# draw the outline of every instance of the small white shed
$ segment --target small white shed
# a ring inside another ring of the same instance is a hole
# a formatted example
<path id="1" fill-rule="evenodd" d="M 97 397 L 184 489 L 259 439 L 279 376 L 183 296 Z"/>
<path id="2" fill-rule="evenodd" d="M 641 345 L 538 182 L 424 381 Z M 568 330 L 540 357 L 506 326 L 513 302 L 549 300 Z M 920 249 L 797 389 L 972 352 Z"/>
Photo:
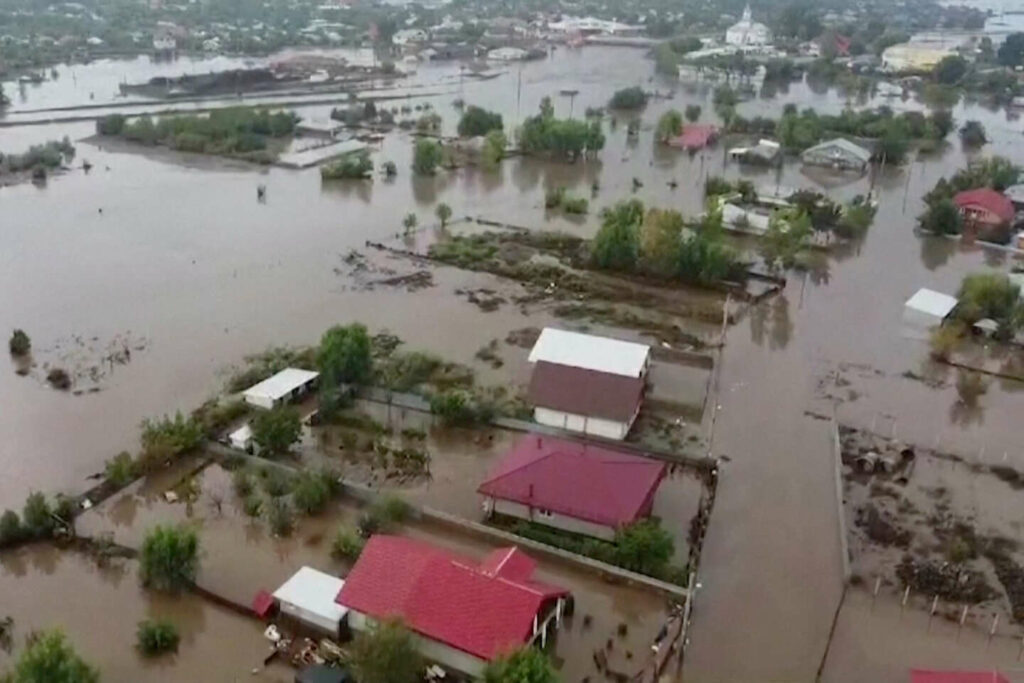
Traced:
<path id="1" fill-rule="evenodd" d="M 245 402 L 261 408 L 270 409 L 306 394 L 313 389 L 319 376 L 318 372 L 295 368 L 287 368 L 246 390 L 243 394 Z"/>
<path id="2" fill-rule="evenodd" d="M 926 288 L 921 288 L 905 303 L 903 318 L 907 327 L 917 333 L 927 333 L 931 328 L 942 324 L 958 303 L 955 297 Z"/>
<path id="3" fill-rule="evenodd" d="M 254 446 L 252 429 L 248 423 L 233 432 L 229 435 L 229 441 L 232 448 L 250 453 L 252 452 Z"/>
<path id="4" fill-rule="evenodd" d="M 342 623 L 349 610 L 335 601 L 344 584 L 342 579 L 319 571 L 304 565 L 287 581 L 273 593 L 274 599 L 278 601 L 281 613 L 291 616 L 304 625 L 329 633 L 337 637 Z"/>

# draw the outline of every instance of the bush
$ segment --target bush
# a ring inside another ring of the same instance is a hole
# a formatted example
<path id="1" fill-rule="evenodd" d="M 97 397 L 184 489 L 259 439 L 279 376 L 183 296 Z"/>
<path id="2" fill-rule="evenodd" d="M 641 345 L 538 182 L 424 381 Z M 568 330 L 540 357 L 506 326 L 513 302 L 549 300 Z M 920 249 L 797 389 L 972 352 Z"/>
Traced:
<path id="1" fill-rule="evenodd" d="M 272 498 L 266 510 L 267 516 L 267 520 L 273 534 L 280 537 L 289 537 L 294 529 L 294 515 L 291 507 L 285 499 L 281 498 Z"/>
<path id="2" fill-rule="evenodd" d="M 194 582 L 198 568 L 199 558 L 199 541 L 195 530 L 183 525 L 175 526 L 157 525 L 146 534 L 139 557 L 140 576 L 144 586 L 166 592 L 176 592 L 189 586 Z"/>
<path id="3" fill-rule="evenodd" d="M 365 539 L 355 530 L 348 527 L 342 527 L 337 533 L 332 544 L 332 555 L 338 559 L 353 562 L 359 557 L 365 545 Z"/>
<path id="4" fill-rule="evenodd" d="M 49 370 L 47 377 L 48 383 L 55 388 L 62 391 L 70 389 L 72 385 L 72 380 L 68 372 L 62 368 L 57 367 Z"/>
<path id="5" fill-rule="evenodd" d="M 387 620 L 376 624 L 368 630 L 358 634 L 349 649 L 350 655 L 350 665 L 356 680 L 362 683 L 417 683 L 420 679 L 423 662 L 412 634 L 398 620 Z"/>
<path id="6" fill-rule="evenodd" d="M 567 190 L 563 187 L 557 187 L 546 190 L 545 197 L 545 208 L 550 209 L 554 209 L 561 206 Z"/>
<path id="7" fill-rule="evenodd" d="M 250 409 L 243 399 L 239 399 L 222 402 L 215 398 L 206 401 L 191 413 L 191 419 L 199 424 L 207 438 L 216 438 L 220 432 L 236 420 L 248 413 Z"/>
<path id="8" fill-rule="evenodd" d="M 26 644 L 13 667 L 13 671 L 2 679 L 10 683 L 99 683 L 100 679 L 98 670 L 82 660 L 60 630 L 51 630 L 32 633 L 30 638 L 26 638 Z"/>
<path id="9" fill-rule="evenodd" d="M 654 576 L 660 575 L 671 559 L 674 552 L 674 543 L 671 535 L 660 526 L 656 520 L 647 519 L 635 522 L 615 532 L 614 542 L 616 549 L 616 563 L 627 569 Z"/>
<path id="10" fill-rule="evenodd" d="M 260 516 L 263 509 L 263 503 L 259 496 L 255 494 L 250 494 L 243 499 L 243 510 L 246 515 L 254 518 Z"/>
<path id="11" fill-rule="evenodd" d="M 695 104 L 691 104 L 686 106 L 684 113 L 686 120 L 692 123 L 698 121 L 701 115 L 702 111 L 701 105 Z"/>
<path id="12" fill-rule="evenodd" d="M 31 492 L 27 498 L 23 508 L 22 515 L 25 532 L 32 538 L 42 538 L 51 534 L 55 526 L 51 508 L 43 493 L 37 492 Z"/>
<path id="13" fill-rule="evenodd" d="M 240 498 L 244 498 L 248 496 L 253 492 L 254 486 L 250 472 L 245 469 L 239 469 L 233 473 L 232 478 L 233 488 L 236 495 Z"/>
<path id="14" fill-rule="evenodd" d="M 643 89 L 638 86 L 634 86 L 616 91 L 611 98 L 608 106 L 612 109 L 637 109 L 643 107 L 647 101 L 647 96 Z"/>
<path id="15" fill-rule="evenodd" d="M 589 205 L 588 199 L 580 197 L 568 197 L 563 200 L 562 206 L 565 212 L 569 214 L 580 215 L 587 213 Z"/>
<path id="16" fill-rule="evenodd" d="M 176 652 L 179 644 L 179 635 L 176 627 L 171 622 L 162 620 L 145 620 L 138 623 L 137 632 L 137 646 L 141 653 L 150 657 L 170 652 Z"/>
<path id="17" fill-rule="evenodd" d="M 265 492 L 274 499 L 285 495 L 291 490 L 293 476 L 286 471 L 282 469 L 274 467 L 266 467 L 261 471 L 262 479 L 262 485 Z"/>
<path id="18" fill-rule="evenodd" d="M 487 664 L 483 677 L 483 683 L 556 683 L 560 680 L 554 669 L 548 656 L 542 650 L 529 646 L 525 646 L 503 655 Z"/>
<path id="19" fill-rule="evenodd" d="M 97 133 L 101 135 L 121 135 L 124 129 L 126 121 L 126 116 L 119 114 L 110 114 L 96 121 L 96 127 Z"/>
<path id="20" fill-rule="evenodd" d="M 412 167 L 415 173 L 422 175 L 433 175 L 442 160 L 443 154 L 443 150 L 441 144 L 434 140 L 421 138 L 416 141 L 414 148 Z"/>
<path id="21" fill-rule="evenodd" d="M 302 471 L 292 482 L 292 498 L 297 509 L 301 512 L 308 515 L 314 515 L 323 511 L 331 497 L 331 492 L 328 484 L 320 474 L 310 471 Z"/>
<path id="22" fill-rule="evenodd" d="M 21 541 L 24 537 L 25 532 L 22 526 L 18 515 L 14 510 L 6 509 L 0 517 L 0 548 L 11 546 Z"/>
<path id="23" fill-rule="evenodd" d="M 959 133 L 961 140 L 965 146 L 974 147 L 978 147 L 984 145 L 987 141 L 987 134 L 983 124 L 975 120 L 969 120 L 960 128 Z"/>
<path id="24" fill-rule="evenodd" d="M 15 329 L 12 334 L 9 340 L 9 352 L 15 356 L 25 356 L 31 351 L 31 342 L 29 337 L 22 329 Z"/>
<path id="25" fill-rule="evenodd" d="M 373 170 L 373 165 L 368 152 L 363 151 L 354 154 L 350 154 L 334 162 L 322 166 L 320 170 L 322 179 L 364 179 L 369 177 Z"/>
<path id="26" fill-rule="evenodd" d="M 487 406 L 480 404 L 467 392 L 455 389 L 450 389 L 431 396 L 430 401 L 431 412 L 439 416 L 444 424 L 449 426 L 462 425 L 468 425 L 488 422 L 493 415 L 493 411 Z"/>
<path id="27" fill-rule="evenodd" d="M 137 467 L 130 453 L 123 451 L 105 463 L 105 479 L 118 488 L 122 488 L 131 482 L 136 478 Z"/>
<path id="28" fill-rule="evenodd" d="M 503 125 L 502 115 L 488 111 L 480 107 L 470 105 L 464 112 L 458 125 L 458 134 L 462 137 L 484 136 L 493 130 L 503 130 Z"/>
<path id="29" fill-rule="evenodd" d="M 143 420 L 141 438 L 142 451 L 139 458 L 139 464 L 143 472 L 148 472 L 170 460 L 199 446 L 204 438 L 202 426 L 191 418 L 187 419 L 178 411 L 173 419 L 165 416 L 158 420 Z"/>
<path id="30" fill-rule="evenodd" d="M 299 440 L 302 429 L 301 419 L 296 409 L 286 405 L 281 405 L 270 410 L 258 412 L 250 423 L 253 441 L 259 448 L 260 455 L 271 459 L 285 455 L 293 444 Z"/>

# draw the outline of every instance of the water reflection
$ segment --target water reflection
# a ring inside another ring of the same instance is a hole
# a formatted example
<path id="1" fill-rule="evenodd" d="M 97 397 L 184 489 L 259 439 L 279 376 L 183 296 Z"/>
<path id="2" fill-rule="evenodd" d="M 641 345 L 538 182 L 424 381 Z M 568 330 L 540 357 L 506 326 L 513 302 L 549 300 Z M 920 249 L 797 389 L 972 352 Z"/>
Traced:
<path id="1" fill-rule="evenodd" d="M 790 342 L 794 327 L 790 314 L 790 306 L 787 296 L 781 294 L 751 307 L 749 311 L 750 321 L 751 340 L 758 346 L 764 346 L 766 339 L 770 350 L 777 350 L 784 349 Z"/>
<path id="2" fill-rule="evenodd" d="M 947 264 L 952 257 L 957 252 L 958 242 L 942 237 L 932 237 L 924 236 L 919 240 L 920 246 L 920 256 L 922 264 L 931 272 Z"/>
<path id="3" fill-rule="evenodd" d="M 371 204 L 374 181 L 368 180 L 332 179 L 334 180 L 322 180 L 321 185 L 321 191 L 325 194 L 335 194 L 349 198 L 353 197 L 357 198 L 365 204 Z"/>
<path id="4" fill-rule="evenodd" d="M 965 427 L 983 424 L 984 410 L 981 404 L 981 397 L 988 391 L 989 381 L 983 374 L 958 368 L 956 380 L 957 399 L 950 408 L 950 419 L 953 424 Z"/>

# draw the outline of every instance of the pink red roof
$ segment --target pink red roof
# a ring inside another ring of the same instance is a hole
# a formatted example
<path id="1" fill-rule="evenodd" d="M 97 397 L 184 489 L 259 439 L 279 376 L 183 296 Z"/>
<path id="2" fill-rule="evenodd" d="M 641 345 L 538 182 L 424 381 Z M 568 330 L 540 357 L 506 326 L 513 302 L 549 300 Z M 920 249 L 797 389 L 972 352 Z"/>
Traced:
<path id="1" fill-rule="evenodd" d="M 683 131 L 682 135 L 669 141 L 670 145 L 684 148 L 690 150 L 700 149 L 708 145 L 718 135 L 718 130 L 716 126 L 707 124 L 695 124 L 686 126 Z"/>
<path id="2" fill-rule="evenodd" d="M 995 670 L 989 671 L 977 671 L 969 672 L 916 670 L 910 672 L 910 683 L 1009 683 L 1007 679 Z"/>
<path id="3" fill-rule="evenodd" d="M 648 458 L 604 447 L 536 435 L 529 435 L 520 439 L 478 488 L 478 492 L 484 495 L 550 511 L 602 525 L 615 527 L 631 523 L 650 514 L 654 495 L 666 471 L 665 464 Z"/>
<path id="4" fill-rule="evenodd" d="M 375 534 L 367 543 L 336 599 L 339 604 L 377 619 L 397 617 L 418 634 L 487 660 L 527 642 L 532 635 L 533 620 L 548 600 L 568 594 L 564 589 L 533 581 L 534 561 L 515 547 L 496 550 L 479 562 L 409 538 Z"/>
<path id="5" fill-rule="evenodd" d="M 995 190 L 987 188 L 980 188 L 961 192 L 955 195 L 953 201 L 959 208 L 973 208 L 985 210 L 995 215 L 1002 221 L 1012 221 L 1015 212 L 1011 200 L 1001 193 Z"/>

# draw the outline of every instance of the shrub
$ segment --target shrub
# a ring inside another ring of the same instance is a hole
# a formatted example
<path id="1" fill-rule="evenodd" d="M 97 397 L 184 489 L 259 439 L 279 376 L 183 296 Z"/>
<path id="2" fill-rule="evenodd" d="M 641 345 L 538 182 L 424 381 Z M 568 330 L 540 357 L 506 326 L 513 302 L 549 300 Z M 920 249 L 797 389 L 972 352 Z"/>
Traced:
<path id="1" fill-rule="evenodd" d="M 567 214 L 581 215 L 587 213 L 589 203 L 586 198 L 578 197 L 568 197 L 563 200 L 563 209 Z"/>
<path id="2" fill-rule="evenodd" d="M 258 446 L 260 455 L 270 458 L 280 457 L 288 452 L 291 446 L 299 440 L 302 429 L 301 419 L 296 409 L 286 405 L 281 405 L 270 410 L 258 412 L 250 424 L 254 443 Z"/>
<path id="3" fill-rule="evenodd" d="M 74 498 L 60 492 L 55 498 L 53 510 L 53 515 L 58 518 L 66 525 L 71 526 L 77 510 L 77 504 Z"/>
<path id="4" fill-rule="evenodd" d="M 32 633 L 13 667 L 13 671 L 2 679 L 10 683 L 99 683 L 100 678 L 98 670 L 82 660 L 60 629 Z"/>
<path id="5" fill-rule="evenodd" d="M 668 564 L 674 552 L 674 543 L 671 535 L 654 520 L 647 519 L 636 522 L 618 530 L 615 535 L 616 563 L 627 569 L 655 576 L 659 575 Z"/>
<path id="6" fill-rule="evenodd" d="M 566 193 L 566 188 L 562 187 L 556 187 L 548 190 L 545 194 L 545 208 L 550 209 L 554 209 L 561 206 Z"/>
<path id="7" fill-rule="evenodd" d="M 313 515 L 322 512 L 331 498 L 331 491 L 326 481 L 317 473 L 310 471 L 302 471 L 292 482 L 292 497 L 295 505 L 298 510 L 308 515 Z"/>
<path id="8" fill-rule="evenodd" d="M 267 516 L 267 520 L 272 532 L 279 537 L 285 537 L 290 536 L 294 528 L 294 515 L 291 507 L 285 499 L 281 498 L 273 498 L 269 503 L 266 510 Z"/>
<path id="9" fill-rule="evenodd" d="M 263 489 L 270 497 L 277 498 L 285 495 L 291 490 L 293 476 L 283 469 L 272 467 L 266 467 L 261 471 Z"/>
<path id="10" fill-rule="evenodd" d="M 419 681 L 423 663 L 412 634 L 398 620 L 387 620 L 377 624 L 368 630 L 358 634 L 350 648 L 350 664 L 356 680 L 362 683 L 415 683 Z"/>
<path id="11" fill-rule="evenodd" d="M 470 105 L 464 112 L 458 125 L 458 134 L 463 137 L 486 136 L 491 130 L 502 130 L 503 126 L 502 116 L 497 113 L 488 111 L 480 107 Z"/>
<path id="12" fill-rule="evenodd" d="M 31 342 L 29 337 L 22 329 L 15 329 L 9 341 L 9 351 L 12 355 L 19 356 L 25 356 L 31 351 Z"/>
<path id="13" fill-rule="evenodd" d="M 18 515 L 14 510 L 6 509 L 0 517 L 0 548 L 11 546 L 21 541 L 25 533 Z"/>
<path id="14" fill-rule="evenodd" d="M 137 632 L 137 646 L 141 653 L 147 656 L 154 656 L 170 652 L 176 652 L 179 644 L 179 635 L 176 627 L 171 622 L 162 620 L 147 620 L 138 623 Z"/>
<path id="15" fill-rule="evenodd" d="M 44 495 L 39 492 L 31 492 L 27 498 L 23 508 L 22 515 L 25 531 L 31 538 L 41 538 L 51 534 L 55 525 L 50 506 Z"/>
<path id="16" fill-rule="evenodd" d="M 975 120 L 969 120 L 960 128 L 959 133 L 961 140 L 965 146 L 976 147 L 983 145 L 987 142 L 987 134 L 983 124 Z"/>
<path id="17" fill-rule="evenodd" d="M 361 179 L 368 178 L 373 170 L 373 164 L 367 151 L 348 155 L 336 161 L 321 167 L 320 171 L 322 179 Z"/>
<path id="18" fill-rule="evenodd" d="M 431 412 L 439 416 L 445 425 L 454 426 L 488 422 L 493 416 L 493 410 L 490 406 L 480 403 L 467 392 L 456 389 L 449 389 L 431 396 L 430 403 Z"/>
<path id="19" fill-rule="evenodd" d="M 146 534 L 139 557 L 140 576 L 144 586 L 162 591 L 173 592 L 186 588 L 194 582 L 198 568 L 199 558 L 199 541 L 195 530 L 183 525 L 175 526 L 157 525 Z"/>
<path id="20" fill-rule="evenodd" d="M 435 209 L 435 215 L 440 222 L 442 228 L 446 227 L 452 215 L 452 208 L 446 203 L 441 202 Z"/>
<path id="21" fill-rule="evenodd" d="M 232 478 L 233 489 L 236 495 L 240 498 L 244 498 L 250 495 L 254 488 L 250 472 L 245 469 L 239 469 L 233 473 Z"/>
<path id="22" fill-rule="evenodd" d="M 143 421 L 141 439 L 142 451 L 139 458 L 139 464 L 143 472 L 147 472 L 178 456 L 195 448 L 202 443 L 204 436 L 202 426 L 191 418 L 187 419 L 179 412 L 172 418 L 165 416 L 158 420 L 147 419 Z"/>
<path id="23" fill-rule="evenodd" d="M 254 518 L 259 516 L 263 509 L 263 503 L 259 496 L 255 494 L 250 494 L 243 499 L 243 510 L 246 515 Z"/>
<path id="24" fill-rule="evenodd" d="M 619 90 L 613 94 L 609 102 L 609 108 L 614 109 L 637 109 L 644 106 L 647 101 L 647 95 L 640 86 L 635 86 Z"/>
<path id="25" fill-rule="evenodd" d="M 336 558 L 350 562 L 354 562 L 360 555 L 365 545 L 365 539 L 355 530 L 348 527 L 342 527 L 337 533 L 332 544 L 332 555 Z"/>
<path id="26" fill-rule="evenodd" d="M 47 380 L 51 386 L 59 390 L 69 390 L 72 384 L 72 379 L 68 372 L 62 368 L 56 367 L 51 369 L 50 369 L 47 375 Z"/>
<path id="27" fill-rule="evenodd" d="M 120 135 L 124 129 L 126 121 L 126 116 L 119 114 L 110 114 L 96 121 L 96 127 L 97 133 L 101 135 Z"/>
<path id="28" fill-rule="evenodd" d="M 122 451 L 113 458 L 105 462 L 105 479 L 118 488 L 122 488 L 134 480 L 136 476 L 137 467 L 130 453 L 126 451 Z"/>
<path id="29" fill-rule="evenodd" d="M 503 654 L 488 664 L 483 674 L 483 683 L 558 683 L 559 679 L 547 655 L 539 649 L 531 646 L 525 646 L 509 653 Z"/>
<path id="30" fill-rule="evenodd" d="M 440 164 L 442 160 L 443 152 L 441 144 L 433 140 L 420 138 L 416 142 L 414 148 L 413 161 L 412 166 L 415 173 L 422 175 L 433 175 Z"/>

